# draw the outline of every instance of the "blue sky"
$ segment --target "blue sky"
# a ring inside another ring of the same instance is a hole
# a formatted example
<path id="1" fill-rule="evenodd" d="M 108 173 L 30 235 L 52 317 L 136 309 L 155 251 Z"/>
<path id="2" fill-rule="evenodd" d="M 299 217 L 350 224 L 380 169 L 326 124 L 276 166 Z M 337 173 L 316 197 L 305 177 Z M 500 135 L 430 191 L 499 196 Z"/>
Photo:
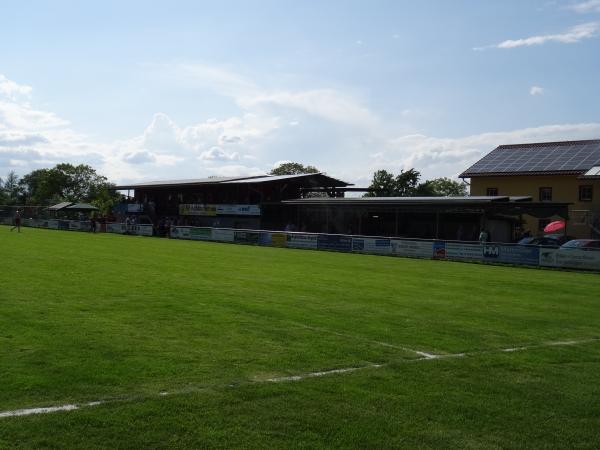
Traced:
<path id="1" fill-rule="evenodd" d="M 19 174 L 60 162 L 88 163 L 115 182 L 140 180 L 265 173 L 279 162 L 290 160 L 315 165 L 329 174 L 365 186 L 375 170 L 383 168 L 393 171 L 415 167 L 427 178 L 456 175 L 497 145 L 520 142 L 600 138 L 600 0 L 533 1 L 395 1 L 117 2 L 10 2 L 3 5 L 0 17 L 0 178 L 13 169 Z"/>

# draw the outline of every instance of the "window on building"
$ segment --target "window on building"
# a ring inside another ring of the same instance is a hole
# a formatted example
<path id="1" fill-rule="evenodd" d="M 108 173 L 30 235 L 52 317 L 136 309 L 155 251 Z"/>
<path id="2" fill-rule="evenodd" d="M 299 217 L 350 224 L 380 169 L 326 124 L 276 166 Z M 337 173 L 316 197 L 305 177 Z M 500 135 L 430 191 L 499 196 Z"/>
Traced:
<path id="1" fill-rule="evenodd" d="M 579 201 L 592 201 L 593 192 L 593 188 L 592 185 L 582 185 L 580 186 L 579 187 Z"/>
<path id="2" fill-rule="evenodd" d="M 489 196 L 498 196 L 498 188 L 491 188 L 489 187 L 488 186 L 486 195 Z"/>
<path id="3" fill-rule="evenodd" d="M 539 188 L 539 201 L 552 201 L 552 188 L 550 187 L 543 187 Z"/>
<path id="4" fill-rule="evenodd" d="M 544 228 L 551 222 L 551 219 L 539 219 L 538 222 L 538 231 L 543 232 Z"/>

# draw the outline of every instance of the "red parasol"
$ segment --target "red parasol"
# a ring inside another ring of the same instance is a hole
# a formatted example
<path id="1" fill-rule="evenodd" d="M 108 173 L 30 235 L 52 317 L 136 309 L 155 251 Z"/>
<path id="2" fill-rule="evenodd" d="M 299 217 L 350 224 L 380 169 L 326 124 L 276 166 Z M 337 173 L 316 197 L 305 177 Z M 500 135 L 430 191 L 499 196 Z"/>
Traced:
<path id="1" fill-rule="evenodd" d="M 561 230 L 565 228 L 565 222 L 561 220 L 557 221 L 554 221 L 545 226 L 543 231 L 546 233 L 552 233 Z"/>

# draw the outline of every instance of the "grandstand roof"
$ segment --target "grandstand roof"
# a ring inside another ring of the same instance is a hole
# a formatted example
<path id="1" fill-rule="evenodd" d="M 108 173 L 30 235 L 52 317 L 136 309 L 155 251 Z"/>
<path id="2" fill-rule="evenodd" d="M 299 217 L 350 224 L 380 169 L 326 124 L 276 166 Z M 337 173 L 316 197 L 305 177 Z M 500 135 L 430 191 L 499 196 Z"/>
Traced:
<path id="1" fill-rule="evenodd" d="M 513 197 L 505 196 L 473 196 L 467 197 L 453 196 L 451 197 L 353 197 L 336 198 L 324 197 L 307 198 L 299 199 L 287 200 L 283 202 L 288 204 L 307 205 L 397 205 L 464 205 L 502 203 L 531 202 L 532 196 L 517 196 Z"/>
<path id="2" fill-rule="evenodd" d="M 279 176 L 265 175 L 238 177 L 212 177 L 196 179 L 173 180 L 163 181 L 155 181 L 132 184 L 125 184 L 116 186 L 116 189 L 123 190 L 128 189 L 157 188 L 204 185 L 233 184 L 264 183 L 286 180 L 309 178 L 314 178 L 320 186 L 347 186 L 351 184 L 338 179 L 330 177 L 323 173 L 311 173 L 309 174 L 283 175 Z"/>
<path id="3" fill-rule="evenodd" d="M 571 141 L 505 145 L 499 146 L 458 176 L 464 178 L 483 176 L 531 175 L 570 174 L 578 175 L 583 174 L 594 167 L 600 165 L 600 140 L 584 140 L 580 141 Z"/>

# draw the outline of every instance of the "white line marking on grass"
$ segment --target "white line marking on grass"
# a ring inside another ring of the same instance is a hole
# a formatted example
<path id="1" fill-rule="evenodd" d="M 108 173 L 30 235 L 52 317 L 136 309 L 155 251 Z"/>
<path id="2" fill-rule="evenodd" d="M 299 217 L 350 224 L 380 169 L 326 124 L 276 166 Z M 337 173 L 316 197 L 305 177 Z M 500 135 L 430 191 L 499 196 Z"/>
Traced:
<path id="1" fill-rule="evenodd" d="M 314 372 L 308 373 L 301 375 L 285 376 L 268 379 L 265 381 L 272 382 L 295 381 L 299 381 L 307 378 L 327 376 L 327 375 L 340 374 L 362 370 L 372 368 L 379 368 L 384 366 L 386 364 L 369 364 L 369 365 L 354 367 L 335 369 L 324 371 Z"/>
<path id="2" fill-rule="evenodd" d="M 538 344 L 527 345 L 500 349 L 494 349 L 448 354 L 434 354 L 412 350 L 419 358 L 403 360 L 407 363 L 413 362 L 466 357 L 491 353 L 523 351 L 551 347 L 580 345 L 600 341 L 600 338 L 589 338 L 591 339 L 560 341 L 550 341 Z M 109 400 L 101 400 L 78 404 L 69 404 L 54 406 L 4 411 L 0 412 L 0 418 L 45 414 L 63 411 L 71 411 L 116 402 L 131 401 L 145 398 L 138 396 L 132 396 Z M 320 371 L 297 375 L 276 377 L 261 381 L 255 381 L 237 384 L 230 384 L 229 388 L 251 384 L 299 381 L 310 378 L 349 373 L 361 370 L 376 369 L 389 366 L 390 363 L 373 364 Z M 177 391 L 161 391 L 156 394 L 145 397 L 150 398 L 189 394 L 206 389 L 205 385 L 202 389 L 187 388 Z M 392 347 L 407 350 L 406 348 L 388 345 Z M 343 335 L 334 331 L 333 333 Z"/>
<path id="3" fill-rule="evenodd" d="M 304 328 L 312 330 L 335 335 L 361 341 L 386 347 L 401 350 L 412 353 L 429 358 L 433 359 L 435 357 L 440 356 L 427 353 L 410 348 L 389 343 L 370 339 L 350 334 L 327 329 L 325 328 L 312 326 L 299 323 L 295 322 L 291 322 L 295 325 Z"/>
<path id="4" fill-rule="evenodd" d="M 79 406 L 72 404 L 68 404 L 66 405 L 56 406 L 25 409 L 22 409 L 11 411 L 0 412 L 0 417 L 8 417 L 23 416 L 37 414 L 43 414 L 55 412 L 60 411 L 69 411 L 79 409 Z"/>
<path id="5" fill-rule="evenodd" d="M 600 341 L 600 338 L 589 338 L 591 339 L 580 340 L 558 341 L 553 341 L 545 342 L 541 344 L 535 344 L 502 349 L 498 351 L 505 352 L 515 352 L 528 350 L 533 349 L 537 349 L 546 347 L 563 346 L 569 346 L 587 343 Z M 491 352 L 494 350 L 485 350 L 480 353 L 486 353 Z"/>

